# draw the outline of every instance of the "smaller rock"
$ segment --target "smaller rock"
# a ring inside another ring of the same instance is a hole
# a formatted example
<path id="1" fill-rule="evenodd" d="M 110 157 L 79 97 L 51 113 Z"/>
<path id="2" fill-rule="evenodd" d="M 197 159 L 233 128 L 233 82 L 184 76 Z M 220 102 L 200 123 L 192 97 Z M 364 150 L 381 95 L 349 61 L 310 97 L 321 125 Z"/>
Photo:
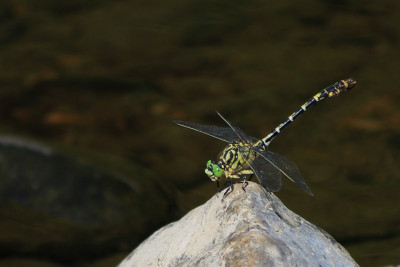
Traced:
<path id="1" fill-rule="evenodd" d="M 163 227 L 148 238 L 131 253 L 119 266 L 262 266 L 358 266 L 345 249 L 328 234 L 291 211 L 273 194 L 268 192 L 258 184 L 250 182 L 245 193 L 241 188 L 241 184 L 235 185 L 233 192 L 223 199 L 223 192 L 217 194 L 201 206 L 191 211 L 180 220 Z"/>

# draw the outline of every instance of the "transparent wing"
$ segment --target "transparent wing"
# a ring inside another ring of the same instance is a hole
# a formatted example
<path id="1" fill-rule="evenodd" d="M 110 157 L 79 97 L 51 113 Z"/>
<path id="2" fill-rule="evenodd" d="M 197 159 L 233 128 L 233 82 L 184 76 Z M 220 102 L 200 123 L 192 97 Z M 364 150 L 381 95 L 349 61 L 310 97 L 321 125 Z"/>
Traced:
<path id="1" fill-rule="evenodd" d="M 271 164 L 284 175 L 298 186 L 308 194 L 313 196 L 313 194 L 307 185 L 297 166 L 293 162 L 289 160 L 285 157 L 276 153 L 268 151 L 262 151 L 256 148 L 253 148 L 260 156 Z"/>
<path id="2" fill-rule="evenodd" d="M 255 153 L 254 148 L 251 144 L 245 142 L 239 149 L 240 153 L 250 167 L 262 186 L 271 192 L 276 192 L 280 190 L 282 185 L 282 176 L 280 171 L 271 163 L 260 156 L 254 158 Z"/>
<path id="3" fill-rule="evenodd" d="M 250 136 L 243 132 L 240 128 L 236 126 L 225 118 L 217 111 L 216 111 L 217 113 L 228 125 L 236 134 L 238 138 L 242 141 L 251 141 L 253 144 L 256 140 L 257 141 L 259 140 L 255 138 Z"/>
<path id="4" fill-rule="evenodd" d="M 179 121 L 172 121 L 176 124 L 180 126 L 184 127 L 197 131 L 215 138 L 229 143 L 234 142 L 240 140 L 237 134 L 230 128 L 226 127 L 222 127 L 207 125 L 203 125 L 194 123 Z"/>
<path id="5" fill-rule="evenodd" d="M 272 192 L 276 192 L 280 190 L 282 185 L 282 182 L 281 175 L 280 171 L 262 157 L 257 157 L 254 161 L 249 164 L 249 165 L 257 177 L 261 185 L 265 188 Z"/>
<path id="6" fill-rule="evenodd" d="M 176 124 L 205 134 L 213 137 L 220 140 L 230 143 L 235 142 L 240 140 L 245 141 L 251 141 L 253 142 L 258 141 L 256 138 L 249 136 L 243 132 L 240 128 L 236 126 L 225 118 L 217 111 L 217 113 L 230 127 L 222 127 L 207 125 L 202 125 L 200 124 L 181 121 L 172 121 Z"/>

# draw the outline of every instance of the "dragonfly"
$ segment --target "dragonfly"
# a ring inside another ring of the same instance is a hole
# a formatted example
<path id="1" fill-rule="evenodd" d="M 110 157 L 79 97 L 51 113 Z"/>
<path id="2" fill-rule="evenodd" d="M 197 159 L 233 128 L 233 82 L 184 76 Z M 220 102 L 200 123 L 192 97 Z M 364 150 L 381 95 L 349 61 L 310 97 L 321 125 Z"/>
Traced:
<path id="1" fill-rule="evenodd" d="M 285 128 L 310 107 L 323 100 L 334 97 L 353 88 L 357 82 L 354 79 L 350 78 L 335 83 L 321 90 L 302 105 L 283 122 L 264 138 L 258 139 L 248 135 L 239 128 L 229 121 L 217 111 L 218 116 L 229 126 L 225 127 L 213 126 L 181 121 L 174 121 L 175 124 L 210 136 L 228 143 L 228 144 L 218 156 L 217 161 L 209 160 L 206 164 L 205 173 L 212 181 L 217 182 L 217 188 L 220 189 L 219 182 L 225 176 L 226 182 L 230 184 L 224 194 L 224 197 L 234 190 L 232 179 L 242 179 L 242 189 L 246 192 L 245 188 L 254 174 L 265 189 L 271 192 L 276 192 L 280 190 L 282 186 L 282 175 L 286 177 L 311 196 L 314 196 L 305 181 L 297 165 L 285 157 L 281 155 L 268 150 L 271 141 Z"/>

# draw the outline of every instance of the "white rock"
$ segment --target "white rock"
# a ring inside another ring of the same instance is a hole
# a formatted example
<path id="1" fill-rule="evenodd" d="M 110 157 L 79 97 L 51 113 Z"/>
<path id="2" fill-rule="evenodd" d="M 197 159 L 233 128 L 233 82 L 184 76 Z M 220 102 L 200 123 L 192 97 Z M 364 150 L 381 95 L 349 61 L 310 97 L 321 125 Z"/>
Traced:
<path id="1" fill-rule="evenodd" d="M 123 267 L 128 266 L 325 266 L 358 266 L 345 249 L 328 234 L 289 210 L 282 203 L 276 196 L 268 192 L 259 185 L 250 182 L 245 193 L 241 188 L 241 184 L 235 185 L 234 191 L 222 200 L 223 193 L 218 193 L 203 205 L 191 211 L 180 220 L 163 227 L 148 238 L 131 253 L 119 266 Z"/>

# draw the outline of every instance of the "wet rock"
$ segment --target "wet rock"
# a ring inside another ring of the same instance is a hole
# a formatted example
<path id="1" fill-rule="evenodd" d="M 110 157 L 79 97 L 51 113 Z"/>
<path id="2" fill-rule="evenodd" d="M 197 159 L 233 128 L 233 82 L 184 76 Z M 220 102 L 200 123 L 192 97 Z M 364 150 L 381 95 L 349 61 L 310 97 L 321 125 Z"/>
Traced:
<path id="1" fill-rule="evenodd" d="M 128 219 L 132 214 L 128 211 L 139 202 L 134 198 L 141 189 L 139 183 L 134 186 L 130 186 L 117 177 L 99 170 L 94 167 L 61 154 L 49 147 L 30 141 L 15 137 L 0 135 L 0 174 L 2 178 L 0 182 L 0 198 L 20 205 L 26 208 L 40 211 L 52 216 L 85 225 L 106 225 Z"/>
<path id="2" fill-rule="evenodd" d="M 106 171 L 106 168 L 97 167 L 81 158 L 75 158 L 44 145 L 13 136 L 0 135 L 0 204 L 1 216 L 0 247 L 4 257 L 40 259 L 49 259 L 53 262 L 64 265 L 93 261 L 118 253 L 136 245 L 157 226 L 165 223 L 169 207 L 159 183 L 151 173 L 140 167 L 132 167 L 131 173 L 126 174 Z M 115 263 L 119 263 L 121 256 Z M 157 209 L 152 208 L 157 204 Z M 135 164 L 127 162 L 131 166 Z"/>
<path id="3" fill-rule="evenodd" d="M 285 207 L 276 196 L 265 191 L 260 185 L 250 182 L 245 192 L 239 187 L 242 185 L 236 185 L 234 191 L 222 200 L 222 193 L 218 193 L 203 205 L 193 210 L 181 219 L 162 228 L 153 234 L 131 253 L 119 266 L 263 266 L 358 266 L 346 250 L 327 233 L 302 218 Z"/>

